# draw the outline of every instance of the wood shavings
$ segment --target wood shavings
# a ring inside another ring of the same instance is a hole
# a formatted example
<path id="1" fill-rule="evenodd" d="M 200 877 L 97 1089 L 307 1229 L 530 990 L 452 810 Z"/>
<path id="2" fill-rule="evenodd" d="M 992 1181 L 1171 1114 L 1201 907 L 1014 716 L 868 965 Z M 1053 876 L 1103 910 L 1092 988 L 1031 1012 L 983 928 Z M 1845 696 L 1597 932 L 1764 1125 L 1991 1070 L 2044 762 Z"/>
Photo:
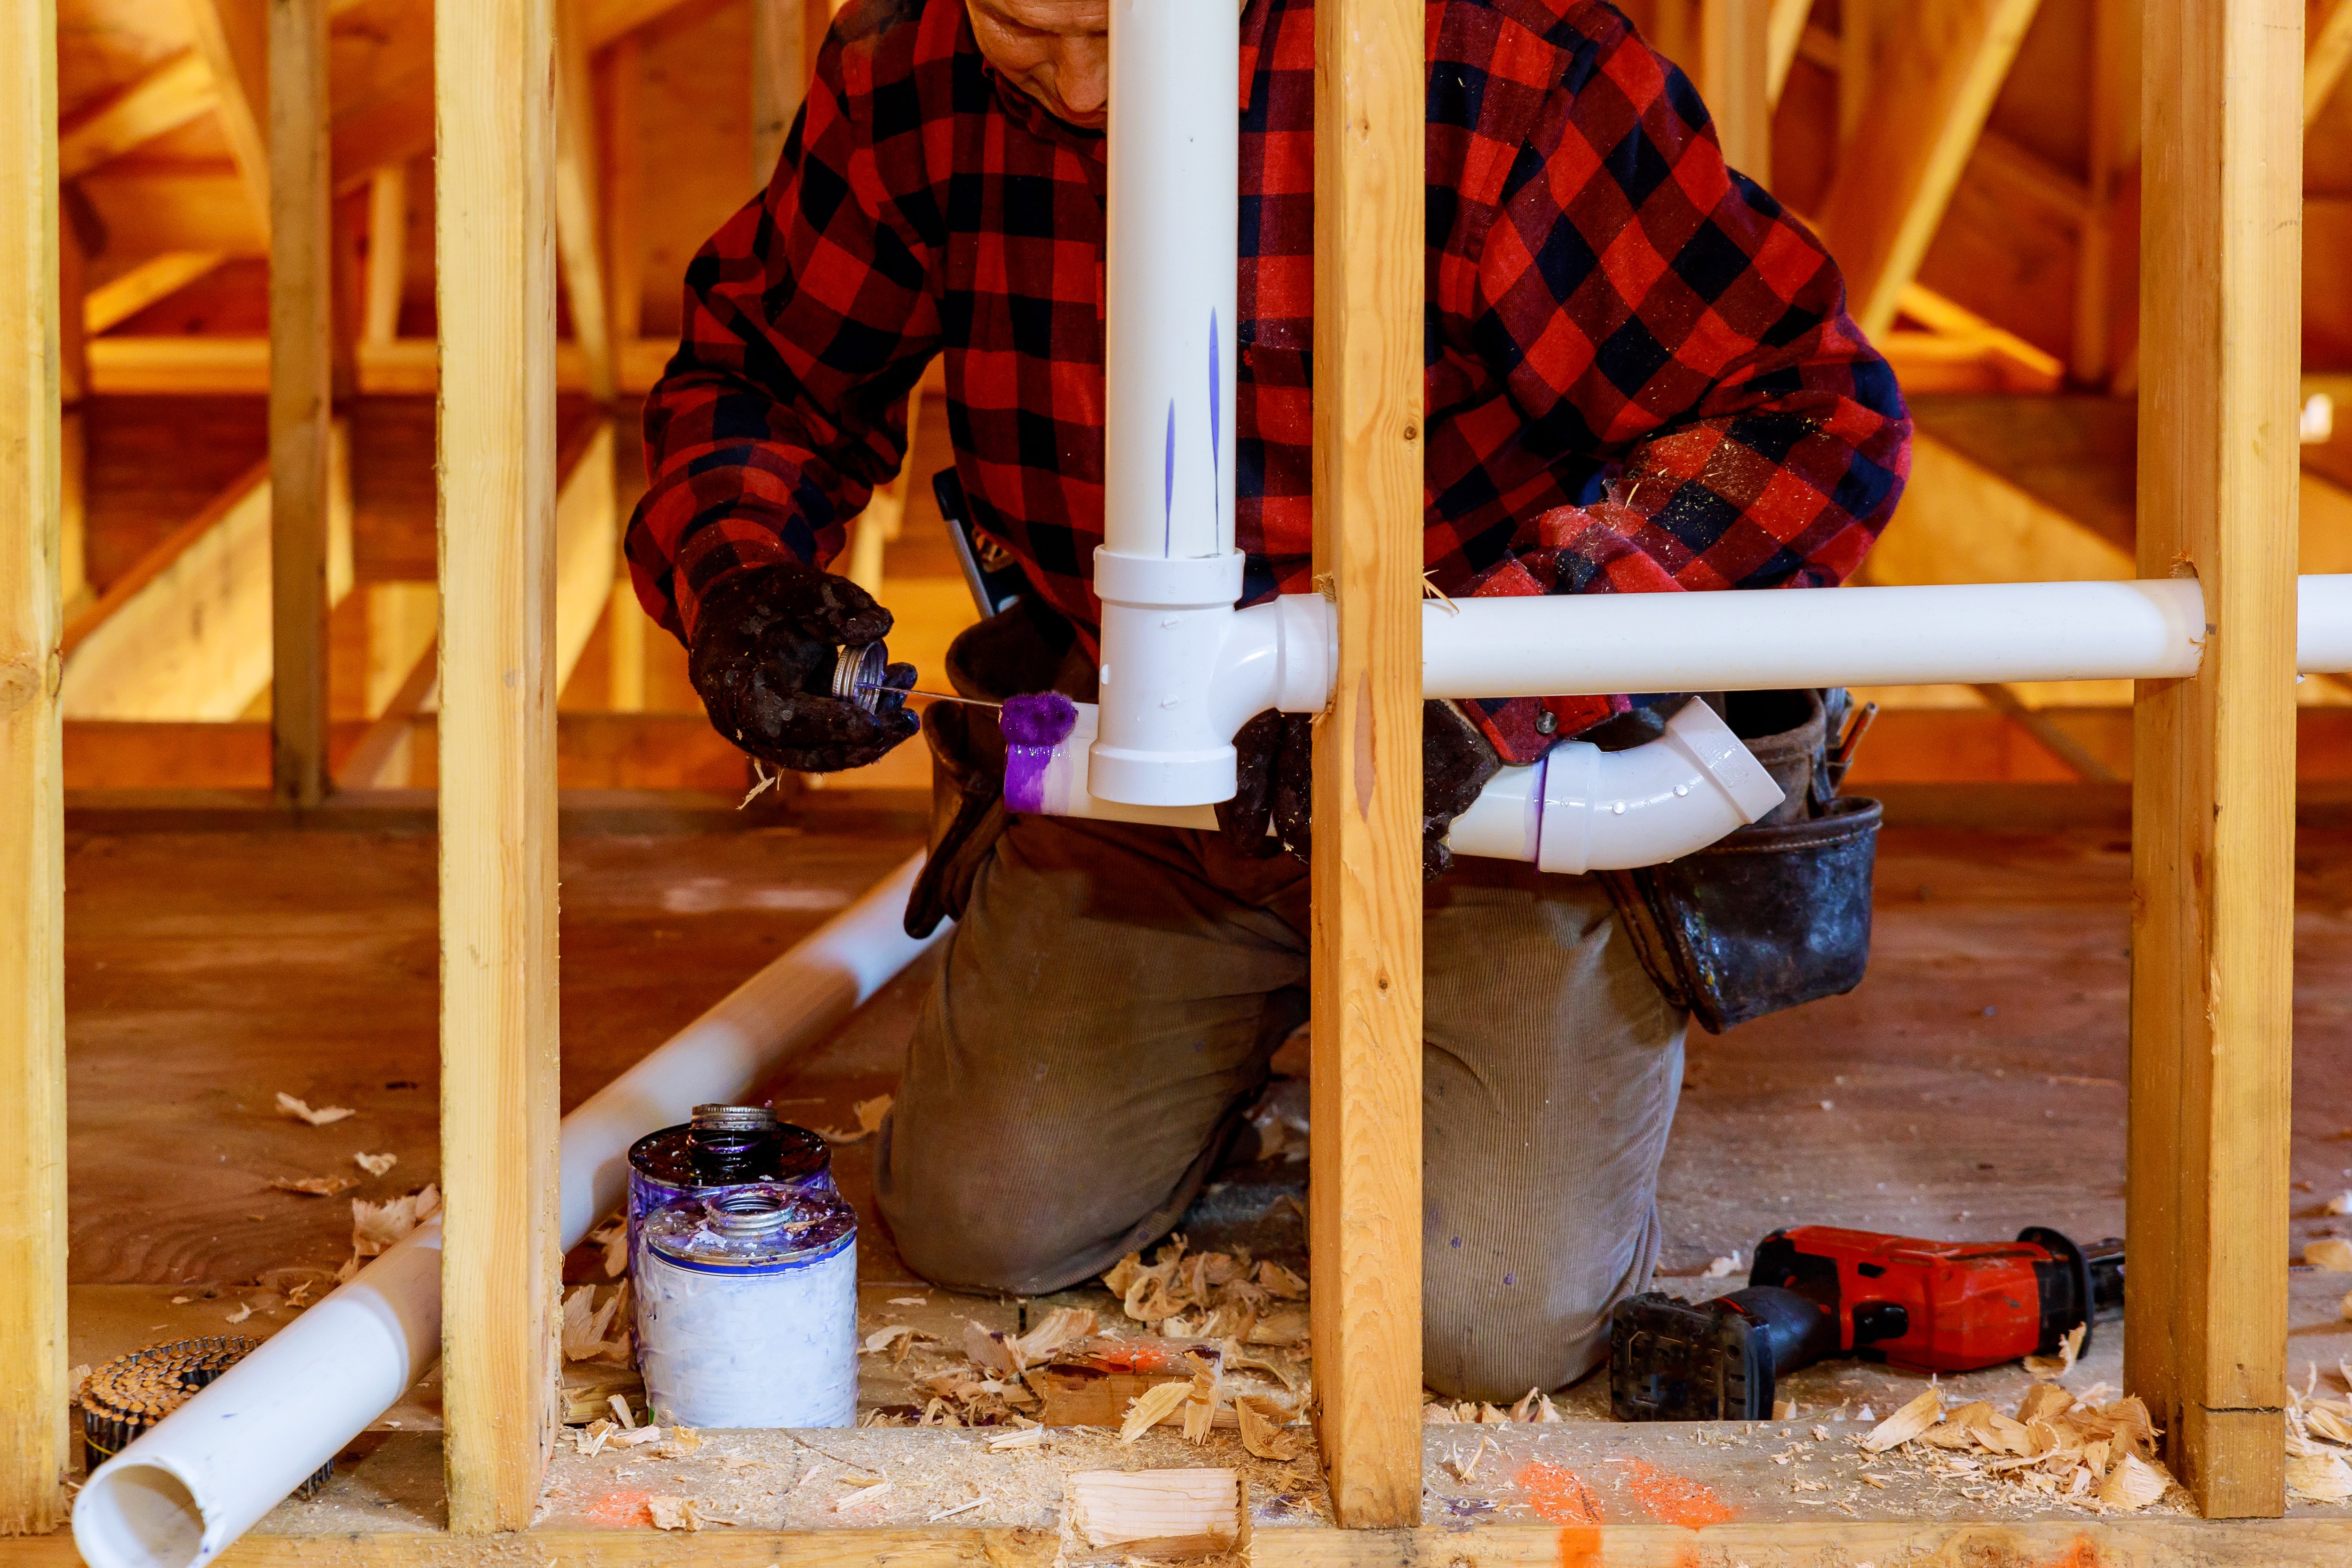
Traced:
<path id="1" fill-rule="evenodd" d="M 845 1145 L 860 1142 L 876 1133 L 894 1103 L 892 1096 L 887 1094 L 854 1103 L 852 1110 L 858 1124 L 856 1130 L 818 1129 L 819 1134 L 831 1143 Z"/>
<path id="2" fill-rule="evenodd" d="M 888 1298 L 888 1305 L 922 1307 L 928 1305 L 929 1299 L 926 1296 Z"/>
<path id="3" fill-rule="evenodd" d="M 2342 1455 L 2330 1452 L 2289 1459 L 2284 1469 L 2287 1487 L 2298 1497 L 2307 1500 L 2334 1502 L 2352 1500 L 2352 1468 Z"/>
<path id="4" fill-rule="evenodd" d="M 2170 1483 L 2164 1472 L 2135 1457 L 2126 1454 L 2098 1485 L 2097 1497 L 2107 1508 L 2121 1511 L 2137 1511 L 2162 1499 Z M 2076 1472 L 2078 1480 L 2086 1479 L 2091 1472 L 2087 1467 Z"/>
<path id="5" fill-rule="evenodd" d="M 632 1335 L 625 1311 L 629 1288 L 625 1280 L 611 1293 L 601 1309 L 593 1304 L 598 1288 L 591 1284 L 575 1287 L 566 1294 L 562 1301 L 561 1330 L 562 1357 L 569 1363 L 602 1358 L 622 1363 L 629 1356 Z M 619 1331 L 616 1338 L 606 1337 L 617 1320 Z"/>
<path id="6" fill-rule="evenodd" d="M 1182 1408 L 1182 1433 L 1187 1441 L 1197 1446 L 1205 1444 L 1214 1425 L 1219 1403 L 1221 1367 L 1219 1362 L 1193 1353 L 1186 1358 L 1194 1373 Z"/>
<path id="7" fill-rule="evenodd" d="M 698 1531 L 701 1527 L 698 1509 L 698 1500 L 690 1497 L 652 1496 L 647 1499 L 646 1506 L 654 1526 L 664 1531 Z"/>
<path id="8" fill-rule="evenodd" d="M 2323 1271 L 2338 1272 L 2352 1271 L 2352 1242 L 2334 1237 L 2309 1241 L 2304 1248 L 2303 1259 L 2305 1264 Z"/>
<path id="9" fill-rule="evenodd" d="M 1458 1458 L 1451 1461 L 1449 1467 L 1463 1484 L 1474 1483 L 1476 1468 L 1491 1447 L 1491 1439 L 1482 1434 L 1476 1447 L 1466 1459 Z"/>
<path id="10" fill-rule="evenodd" d="M 1092 1308 L 1057 1308 L 1026 1333 L 1002 1341 L 1011 1353 L 1015 1372 L 1047 1363 L 1054 1355 L 1072 1344 L 1096 1334 L 1098 1316 Z"/>
<path id="11" fill-rule="evenodd" d="M 919 1337 L 918 1331 L 909 1325 L 897 1324 L 875 1331 L 861 1342 L 859 1354 L 873 1354 L 886 1352 L 901 1341 L 910 1342 Z"/>
<path id="12" fill-rule="evenodd" d="M 1307 1433 L 1290 1426 L 1291 1413 L 1281 1408 L 1278 1402 L 1262 1395 L 1238 1395 L 1234 1404 L 1244 1447 L 1255 1458 L 1284 1463 L 1299 1458 L 1307 1447 Z M 1480 1452 L 1484 1452 L 1486 1439 L 1482 1437 Z"/>
<path id="13" fill-rule="evenodd" d="M 1798 1413 L 1798 1406 L 1793 1399 L 1776 1399 L 1773 1405 L 1770 1418 L 1774 1420 L 1793 1420 Z"/>
<path id="14" fill-rule="evenodd" d="M 441 1201 L 436 1185 L 429 1184 L 415 1193 L 376 1204 L 362 1198 L 351 1199 L 353 1219 L 352 1243 L 355 1256 L 364 1258 L 378 1256 L 398 1243 L 420 1225 L 439 1212 Z"/>
<path id="15" fill-rule="evenodd" d="M 987 1452 L 995 1453 L 1041 1447 L 1045 1442 L 1045 1429 L 1040 1426 L 1027 1428 L 990 1438 L 986 1445 Z"/>
<path id="16" fill-rule="evenodd" d="M 1713 1279 L 1727 1278 L 1740 1268 L 1740 1254 L 1736 1248 L 1729 1256 L 1712 1258 L 1701 1274 L 1702 1279 Z"/>
<path id="17" fill-rule="evenodd" d="M 894 1484 L 890 1479 L 881 1479 L 837 1500 L 833 1505 L 834 1512 L 840 1513 L 878 1500 L 891 1491 Z"/>
<path id="18" fill-rule="evenodd" d="M 2023 1365 L 2032 1376 L 2041 1380 L 2056 1380 L 2070 1373 L 2078 1356 L 2088 1329 L 2088 1323 L 2079 1323 L 2062 1338 L 2058 1353 L 2055 1357 L 2032 1356 L 2024 1358 Z"/>
<path id="19" fill-rule="evenodd" d="M 2328 1200 L 2325 1206 L 2325 1212 L 2331 1216 L 2341 1216 L 2352 1215 L 2352 1191 L 2347 1191 L 2338 1194 Z"/>
<path id="20" fill-rule="evenodd" d="M 357 1187 L 360 1184 L 357 1179 L 340 1175 L 296 1178 L 281 1177 L 271 1179 L 268 1184 L 270 1189 L 305 1195 L 333 1197 Z"/>
<path id="21" fill-rule="evenodd" d="M 1878 1425 L 1862 1442 L 1864 1451 L 1881 1453 L 1907 1442 L 1924 1432 L 1942 1417 L 1941 1390 L 1932 1385 Z"/>
<path id="22" fill-rule="evenodd" d="M 2063 1413 L 2074 1404 L 2074 1395 L 2055 1384 L 2037 1382 L 2024 1395 L 2016 1413 L 2016 1421 L 2029 1426 L 2035 1420 L 2046 1419 Z"/>
<path id="23" fill-rule="evenodd" d="M 683 1458 L 698 1451 L 703 1445 L 700 1434 L 691 1427 L 674 1426 L 667 1429 L 667 1438 L 655 1452 L 656 1457 L 666 1458 Z"/>
<path id="24" fill-rule="evenodd" d="M 383 1177 L 398 1163 L 398 1155 L 389 1152 L 375 1153 L 357 1152 L 353 1156 L 354 1163 L 371 1177 Z"/>
<path id="25" fill-rule="evenodd" d="M 1171 1382 L 1154 1385 L 1130 1402 L 1118 1438 L 1121 1446 L 1131 1446 L 1150 1428 L 1173 1417 L 1191 1395 L 1192 1385 L 1185 1382 Z"/>
<path id="26" fill-rule="evenodd" d="M 1238 1475 L 1229 1468 L 1078 1472 L 1066 1477 L 1067 1515 L 1076 1534 L 1095 1550 L 1116 1549 L 1151 1558 L 1202 1556 L 1231 1551 L 1239 1540 L 1243 1516 Z"/>
<path id="27" fill-rule="evenodd" d="M 352 1116 L 355 1112 L 348 1107 L 324 1106 L 315 1110 L 300 1100 L 281 1091 L 276 1094 L 277 1108 L 281 1112 L 314 1127 L 329 1125 Z"/>
<path id="28" fill-rule="evenodd" d="M 619 1424 L 624 1431 L 634 1430 L 636 1425 L 626 1401 L 622 1395 L 615 1394 L 609 1397 L 608 1403 L 614 1411 Z"/>
<path id="29" fill-rule="evenodd" d="M 603 1266 L 607 1279 L 620 1279 L 625 1274 L 628 1265 L 628 1240 L 625 1216 L 616 1215 L 608 1217 L 589 1233 L 586 1242 L 603 1248 Z"/>
<path id="30" fill-rule="evenodd" d="M 582 1458 L 594 1458 L 604 1451 L 614 1434 L 620 1429 L 614 1423 L 601 1419 L 584 1427 L 572 1429 L 576 1450 Z"/>
<path id="31" fill-rule="evenodd" d="M 661 1441 L 666 1435 L 665 1429 L 656 1426 L 648 1426 L 614 1435 L 611 1439 L 613 1446 L 623 1448 L 632 1448 Z"/>
<path id="32" fill-rule="evenodd" d="M 254 1309 L 251 1301 L 242 1301 L 235 1311 L 226 1315 L 225 1321 L 231 1324 L 238 1324 L 247 1321 L 253 1314 Z"/>
<path id="33" fill-rule="evenodd" d="M 935 1523 L 981 1507 L 985 1499 L 976 1497 L 964 1503 L 938 1510 L 928 1516 L 925 1522 Z"/>

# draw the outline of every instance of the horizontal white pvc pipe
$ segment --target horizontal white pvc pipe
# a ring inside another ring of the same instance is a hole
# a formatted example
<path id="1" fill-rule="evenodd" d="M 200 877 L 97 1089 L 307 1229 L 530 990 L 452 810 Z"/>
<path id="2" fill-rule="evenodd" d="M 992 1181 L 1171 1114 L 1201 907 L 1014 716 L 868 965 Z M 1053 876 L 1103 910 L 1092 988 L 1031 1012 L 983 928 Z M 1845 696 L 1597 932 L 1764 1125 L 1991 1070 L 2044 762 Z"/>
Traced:
<path id="1" fill-rule="evenodd" d="M 1806 591 L 1563 595 L 1463 599 L 1426 605 L 1423 622 L 1424 696 L 1455 698 L 2177 677 L 2195 673 L 2201 653 L 2205 617 L 2200 584 L 2183 580 L 1884 587 Z"/>
<path id="2" fill-rule="evenodd" d="M 75 1543 L 90 1568 L 202 1568 L 394 1404 L 438 1352 L 440 1331 L 440 1224 L 427 1224 L 268 1340 L 211 1386 L 100 1468 L 80 1492 L 74 1513 Z M 569 1249 L 622 1197 L 627 1147 L 644 1134 L 686 1119 L 695 1103 L 732 1100 L 793 1051 L 821 1038 L 940 938 L 911 940 L 903 931 L 904 909 L 923 859 L 919 854 L 564 1119 L 562 1129 L 562 1245 Z"/>
<path id="3" fill-rule="evenodd" d="M 2303 674 L 2352 672 L 2352 574 L 2309 574 L 2298 578 L 2297 670 Z"/>

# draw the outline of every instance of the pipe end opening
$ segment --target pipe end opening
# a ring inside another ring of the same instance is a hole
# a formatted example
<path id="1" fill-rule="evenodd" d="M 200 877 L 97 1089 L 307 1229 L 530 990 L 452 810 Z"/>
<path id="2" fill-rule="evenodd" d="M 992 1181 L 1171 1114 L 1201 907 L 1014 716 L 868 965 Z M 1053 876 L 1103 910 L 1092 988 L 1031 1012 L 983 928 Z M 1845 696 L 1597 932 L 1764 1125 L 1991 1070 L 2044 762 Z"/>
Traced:
<path id="1" fill-rule="evenodd" d="M 203 1557 L 205 1521 L 202 1509 L 183 1479 L 161 1465 L 135 1463 L 110 1465 L 86 1486 L 75 1501 L 72 1524 L 77 1547 L 89 1568 L 195 1568 Z"/>

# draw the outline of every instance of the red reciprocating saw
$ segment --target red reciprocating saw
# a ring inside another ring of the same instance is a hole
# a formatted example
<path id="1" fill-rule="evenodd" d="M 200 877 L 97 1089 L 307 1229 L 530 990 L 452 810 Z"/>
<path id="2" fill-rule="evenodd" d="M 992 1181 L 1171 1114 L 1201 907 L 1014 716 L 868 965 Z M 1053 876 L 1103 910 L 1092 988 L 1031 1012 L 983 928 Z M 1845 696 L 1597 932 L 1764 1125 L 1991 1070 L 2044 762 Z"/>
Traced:
<path id="1" fill-rule="evenodd" d="M 1769 1419 L 1779 1377 L 1829 1356 L 1851 1355 L 1931 1372 L 1966 1372 L 2056 1351 L 2067 1334 L 2095 1321 L 2119 1312 L 2123 1298 L 2123 1248 L 2118 1239 L 2081 1247 L 2056 1230 L 2034 1226 L 2007 1244 L 1941 1242 L 1811 1225 L 1773 1233 L 1758 1246 L 1748 1289 L 1695 1304 L 1654 1292 L 1631 1297 L 1613 1309 L 1610 1369 L 1612 1412 L 1619 1420 Z"/>

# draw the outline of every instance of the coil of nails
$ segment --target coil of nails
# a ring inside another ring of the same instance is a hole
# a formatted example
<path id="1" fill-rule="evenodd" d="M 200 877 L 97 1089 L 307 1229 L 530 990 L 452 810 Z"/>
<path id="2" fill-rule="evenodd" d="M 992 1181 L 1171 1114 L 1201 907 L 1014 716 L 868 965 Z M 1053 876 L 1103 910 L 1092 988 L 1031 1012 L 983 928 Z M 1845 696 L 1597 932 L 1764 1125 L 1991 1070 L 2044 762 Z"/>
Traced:
<path id="1" fill-rule="evenodd" d="M 219 1336 L 182 1341 L 130 1352 L 99 1367 L 89 1376 L 79 1394 L 86 1471 L 90 1474 L 142 1434 L 153 1427 L 253 1350 L 260 1342 L 244 1336 Z M 333 1473 L 331 1456 L 294 1494 L 306 1500 L 317 1497 Z"/>

